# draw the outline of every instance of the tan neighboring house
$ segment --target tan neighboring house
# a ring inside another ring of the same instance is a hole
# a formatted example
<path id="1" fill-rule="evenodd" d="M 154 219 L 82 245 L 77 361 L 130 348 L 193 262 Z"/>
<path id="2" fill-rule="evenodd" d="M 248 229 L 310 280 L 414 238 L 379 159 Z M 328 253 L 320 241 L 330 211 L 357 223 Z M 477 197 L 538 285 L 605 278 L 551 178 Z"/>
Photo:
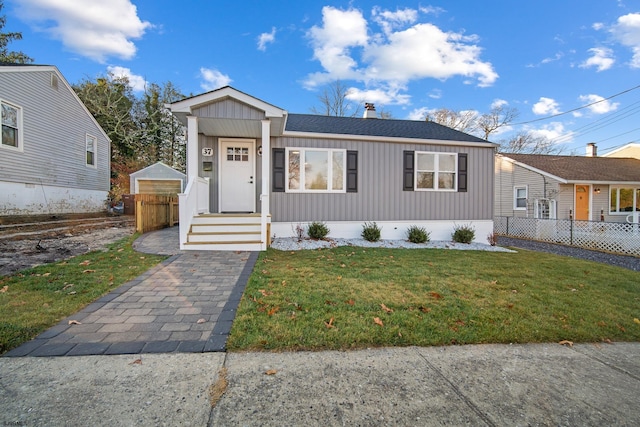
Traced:
<path id="1" fill-rule="evenodd" d="M 640 159 L 640 143 L 630 143 L 621 147 L 606 154 L 603 154 L 603 157 L 632 158 Z"/>
<path id="2" fill-rule="evenodd" d="M 495 217 L 523 217 L 545 219 L 570 219 L 591 221 L 628 222 L 634 221 L 633 212 L 640 212 L 640 159 L 625 157 L 596 157 L 596 146 L 591 144 L 587 148 L 587 156 L 573 156 L 500 153 L 496 155 L 495 170 Z"/>

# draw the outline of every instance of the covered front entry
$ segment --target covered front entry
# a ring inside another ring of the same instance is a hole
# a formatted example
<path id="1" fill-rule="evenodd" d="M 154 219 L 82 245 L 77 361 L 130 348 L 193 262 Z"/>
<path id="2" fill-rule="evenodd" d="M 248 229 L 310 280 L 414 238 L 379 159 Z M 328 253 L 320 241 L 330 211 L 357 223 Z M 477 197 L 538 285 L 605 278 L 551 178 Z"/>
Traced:
<path id="1" fill-rule="evenodd" d="M 220 139 L 220 158 L 219 181 L 220 185 L 219 198 L 220 213 L 255 213 L 256 188 L 255 151 L 255 140 L 243 139 Z"/>
<path id="2" fill-rule="evenodd" d="M 590 185 L 575 185 L 575 220 L 582 220 L 586 221 L 590 220 Z"/>

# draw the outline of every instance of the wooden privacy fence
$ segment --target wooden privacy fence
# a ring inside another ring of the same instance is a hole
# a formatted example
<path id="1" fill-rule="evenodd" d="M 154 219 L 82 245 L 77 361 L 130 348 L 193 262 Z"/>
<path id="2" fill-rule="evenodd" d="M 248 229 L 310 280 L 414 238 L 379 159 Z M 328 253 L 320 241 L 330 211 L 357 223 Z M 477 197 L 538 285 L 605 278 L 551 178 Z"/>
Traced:
<path id="1" fill-rule="evenodd" d="M 136 208 L 136 232 L 143 233 L 176 225 L 179 221 L 178 199 L 177 195 L 163 195 L 141 194 L 135 194 Z"/>

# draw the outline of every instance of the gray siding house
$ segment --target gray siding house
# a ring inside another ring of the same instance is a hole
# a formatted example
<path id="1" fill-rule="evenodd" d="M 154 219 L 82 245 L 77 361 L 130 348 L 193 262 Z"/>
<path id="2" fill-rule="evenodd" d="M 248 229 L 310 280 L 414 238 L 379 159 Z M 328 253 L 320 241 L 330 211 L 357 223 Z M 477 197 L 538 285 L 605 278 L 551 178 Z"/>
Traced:
<path id="1" fill-rule="evenodd" d="M 364 118 L 354 118 L 293 114 L 230 87 L 226 87 L 170 104 L 171 111 L 187 126 L 187 186 L 180 198 L 180 236 L 182 249 L 265 250 L 271 237 L 295 236 L 295 228 L 316 221 L 326 222 L 331 231 L 329 237 L 359 237 L 364 223 L 374 221 L 382 228 L 382 239 L 404 239 L 408 226 L 419 225 L 430 231 L 432 240 L 450 240 L 455 225 L 471 225 L 476 229 L 476 241 L 486 242 L 486 236 L 493 231 L 494 183 L 493 172 L 495 144 L 432 122 L 377 119 L 372 105 L 366 110 Z"/>
<path id="2" fill-rule="evenodd" d="M 640 159 L 631 158 L 599 157 L 595 156 L 595 147 L 589 147 L 588 156 L 569 156 L 501 153 L 496 156 L 495 185 L 495 216 L 522 217 L 545 219 L 569 219 L 589 221 L 628 222 L 634 221 L 633 212 L 640 212 Z"/>
<path id="3" fill-rule="evenodd" d="M 2 137 L 0 144 L 0 216 L 18 215 L 77 213 L 98 212 L 106 209 L 106 201 L 110 185 L 110 140 L 55 66 L 0 64 L 0 98 Z"/>

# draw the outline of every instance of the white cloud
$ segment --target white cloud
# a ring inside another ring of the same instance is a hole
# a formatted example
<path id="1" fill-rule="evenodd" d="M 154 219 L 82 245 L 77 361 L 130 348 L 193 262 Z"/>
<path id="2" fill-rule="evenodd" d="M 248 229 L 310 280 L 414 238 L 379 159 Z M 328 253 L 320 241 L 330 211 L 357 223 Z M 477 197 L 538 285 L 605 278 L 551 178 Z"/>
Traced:
<path id="1" fill-rule="evenodd" d="M 265 51 L 266 51 L 266 46 L 268 43 L 272 43 L 275 41 L 276 29 L 277 28 L 273 27 L 270 33 L 263 33 L 259 35 L 258 40 L 258 50 Z"/>
<path id="2" fill-rule="evenodd" d="M 424 121 L 429 114 L 434 110 L 427 107 L 420 107 L 422 108 L 413 109 L 409 114 L 407 118 L 410 120 Z"/>
<path id="3" fill-rule="evenodd" d="M 633 55 L 630 64 L 632 68 L 640 68 L 640 13 L 631 13 L 626 15 L 619 17 L 616 24 L 612 27 L 611 31 L 615 38 L 623 45 L 631 48 Z"/>
<path id="4" fill-rule="evenodd" d="M 213 90 L 229 85 L 233 80 L 228 76 L 215 69 L 210 69 L 202 67 L 200 70 L 200 76 L 203 80 L 200 85 L 204 90 L 209 91 Z"/>
<path id="5" fill-rule="evenodd" d="M 614 64 L 615 60 L 613 57 L 613 51 L 608 48 L 598 47 L 600 48 L 592 48 L 588 51 L 592 53 L 592 56 L 585 61 L 580 65 L 581 68 L 585 68 L 596 67 L 598 72 L 606 70 L 610 68 Z"/>
<path id="6" fill-rule="evenodd" d="M 604 28 L 604 24 L 599 22 L 592 24 L 592 28 L 597 31 L 598 31 Z"/>
<path id="7" fill-rule="evenodd" d="M 21 0 L 17 8 L 19 16 L 24 20 L 35 23 L 39 29 L 51 34 L 55 38 L 60 40 L 67 49 L 102 63 L 109 57 L 113 56 L 123 59 L 130 59 L 136 55 L 136 45 L 130 40 L 141 38 L 147 29 L 153 26 L 149 22 L 140 20 L 137 14 L 137 7 L 129 0 L 111 0 L 107 2 L 103 0 Z"/>
<path id="8" fill-rule="evenodd" d="M 442 91 L 439 89 L 434 89 L 429 92 L 428 96 L 433 99 L 440 99 L 442 96 Z"/>
<path id="9" fill-rule="evenodd" d="M 137 92 L 145 91 L 147 85 L 147 81 L 142 76 L 133 74 L 129 68 L 118 66 L 107 66 L 107 72 L 115 77 L 126 77 L 128 80 L 133 90 Z"/>
<path id="10" fill-rule="evenodd" d="M 410 96 L 406 94 L 400 94 L 398 89 L 387 89 L 383 88 L 363 90 L 355 88 L 350 88 L 346 97 L 351 101 L 360 102 L 367 102 L 376 103 L 382 105 L 396 104 L 397 105 L 406 105 L 410 103 Z"/>
<path id="11" fill-rule="evenodd" d="M 323 71 L 308 75 L 304 85 L 310 89 L 338 79 L 359 81 L 374 89 L 388 89 L 389 96 L 394 97 L 392 90 L 406 86 L 410 81 L 431 78 L 443 80 L 456 76 L 461 76 L 483 87 L 492 85 L 498 77 L 491 64 L 480 59 L 482 49 L 477 45 L 478 36 L 461 33 L 445 32 L 433 24 L 417 23 L 418 15 L 414 9 L 405 9 L 392 12 L 377 7 L 372 10 L 372 22 L 378 25 L 381 30 L 376 32 L 372 29 L 360 10 L 354 9 L 343 10 L 327 6 L 323 8 L 323 22 L 321 26 L 313 26 L 308 32 L 314 51 L 314 58 L 320 62 Z M 403 96 L 395 99 L 393 103 L 404 103 L 407 98 Z M 395 95 L 401 96 L 401 91 L 396 91 Z"/>
<path id="12" fill-rule="evenodd" d="M 563 124 L 559 122 L 553 122 L 536 129 L 527 129 L 534 137 L 544 137 L 551 141 L 556 142 L 570 142 L 573 138 L 575 134 L 573 131 L 569 131 L 565 129 Z"/>
<path id="13" fill-rule="evenodd" d="M 560 113 L 559 104 L 553 99 L 545 97 L 540 97 L 539 101 L 533 105 L 532 110 L 534 114 L 539 115 L 549 115 L 556 114 Z"/>
<path id="14" fill-rule="evenodd" d="M 589 111 L 595 114 L 605 114 L 617 110 L 619 103 L 613 103 L 608 100 L 606 100 L 601 96 L 593 94 L 587 95 L 581 95 L 579 98 L 580 101 L 586 104 L 593 104 L 588 107 Z"/>
<path id="15" fill-rule="evenodd" d="M 503 107 L 508 105 L 508 101 L 501 99 L 495 99 L 491 104 L 491 109 Z"/>

